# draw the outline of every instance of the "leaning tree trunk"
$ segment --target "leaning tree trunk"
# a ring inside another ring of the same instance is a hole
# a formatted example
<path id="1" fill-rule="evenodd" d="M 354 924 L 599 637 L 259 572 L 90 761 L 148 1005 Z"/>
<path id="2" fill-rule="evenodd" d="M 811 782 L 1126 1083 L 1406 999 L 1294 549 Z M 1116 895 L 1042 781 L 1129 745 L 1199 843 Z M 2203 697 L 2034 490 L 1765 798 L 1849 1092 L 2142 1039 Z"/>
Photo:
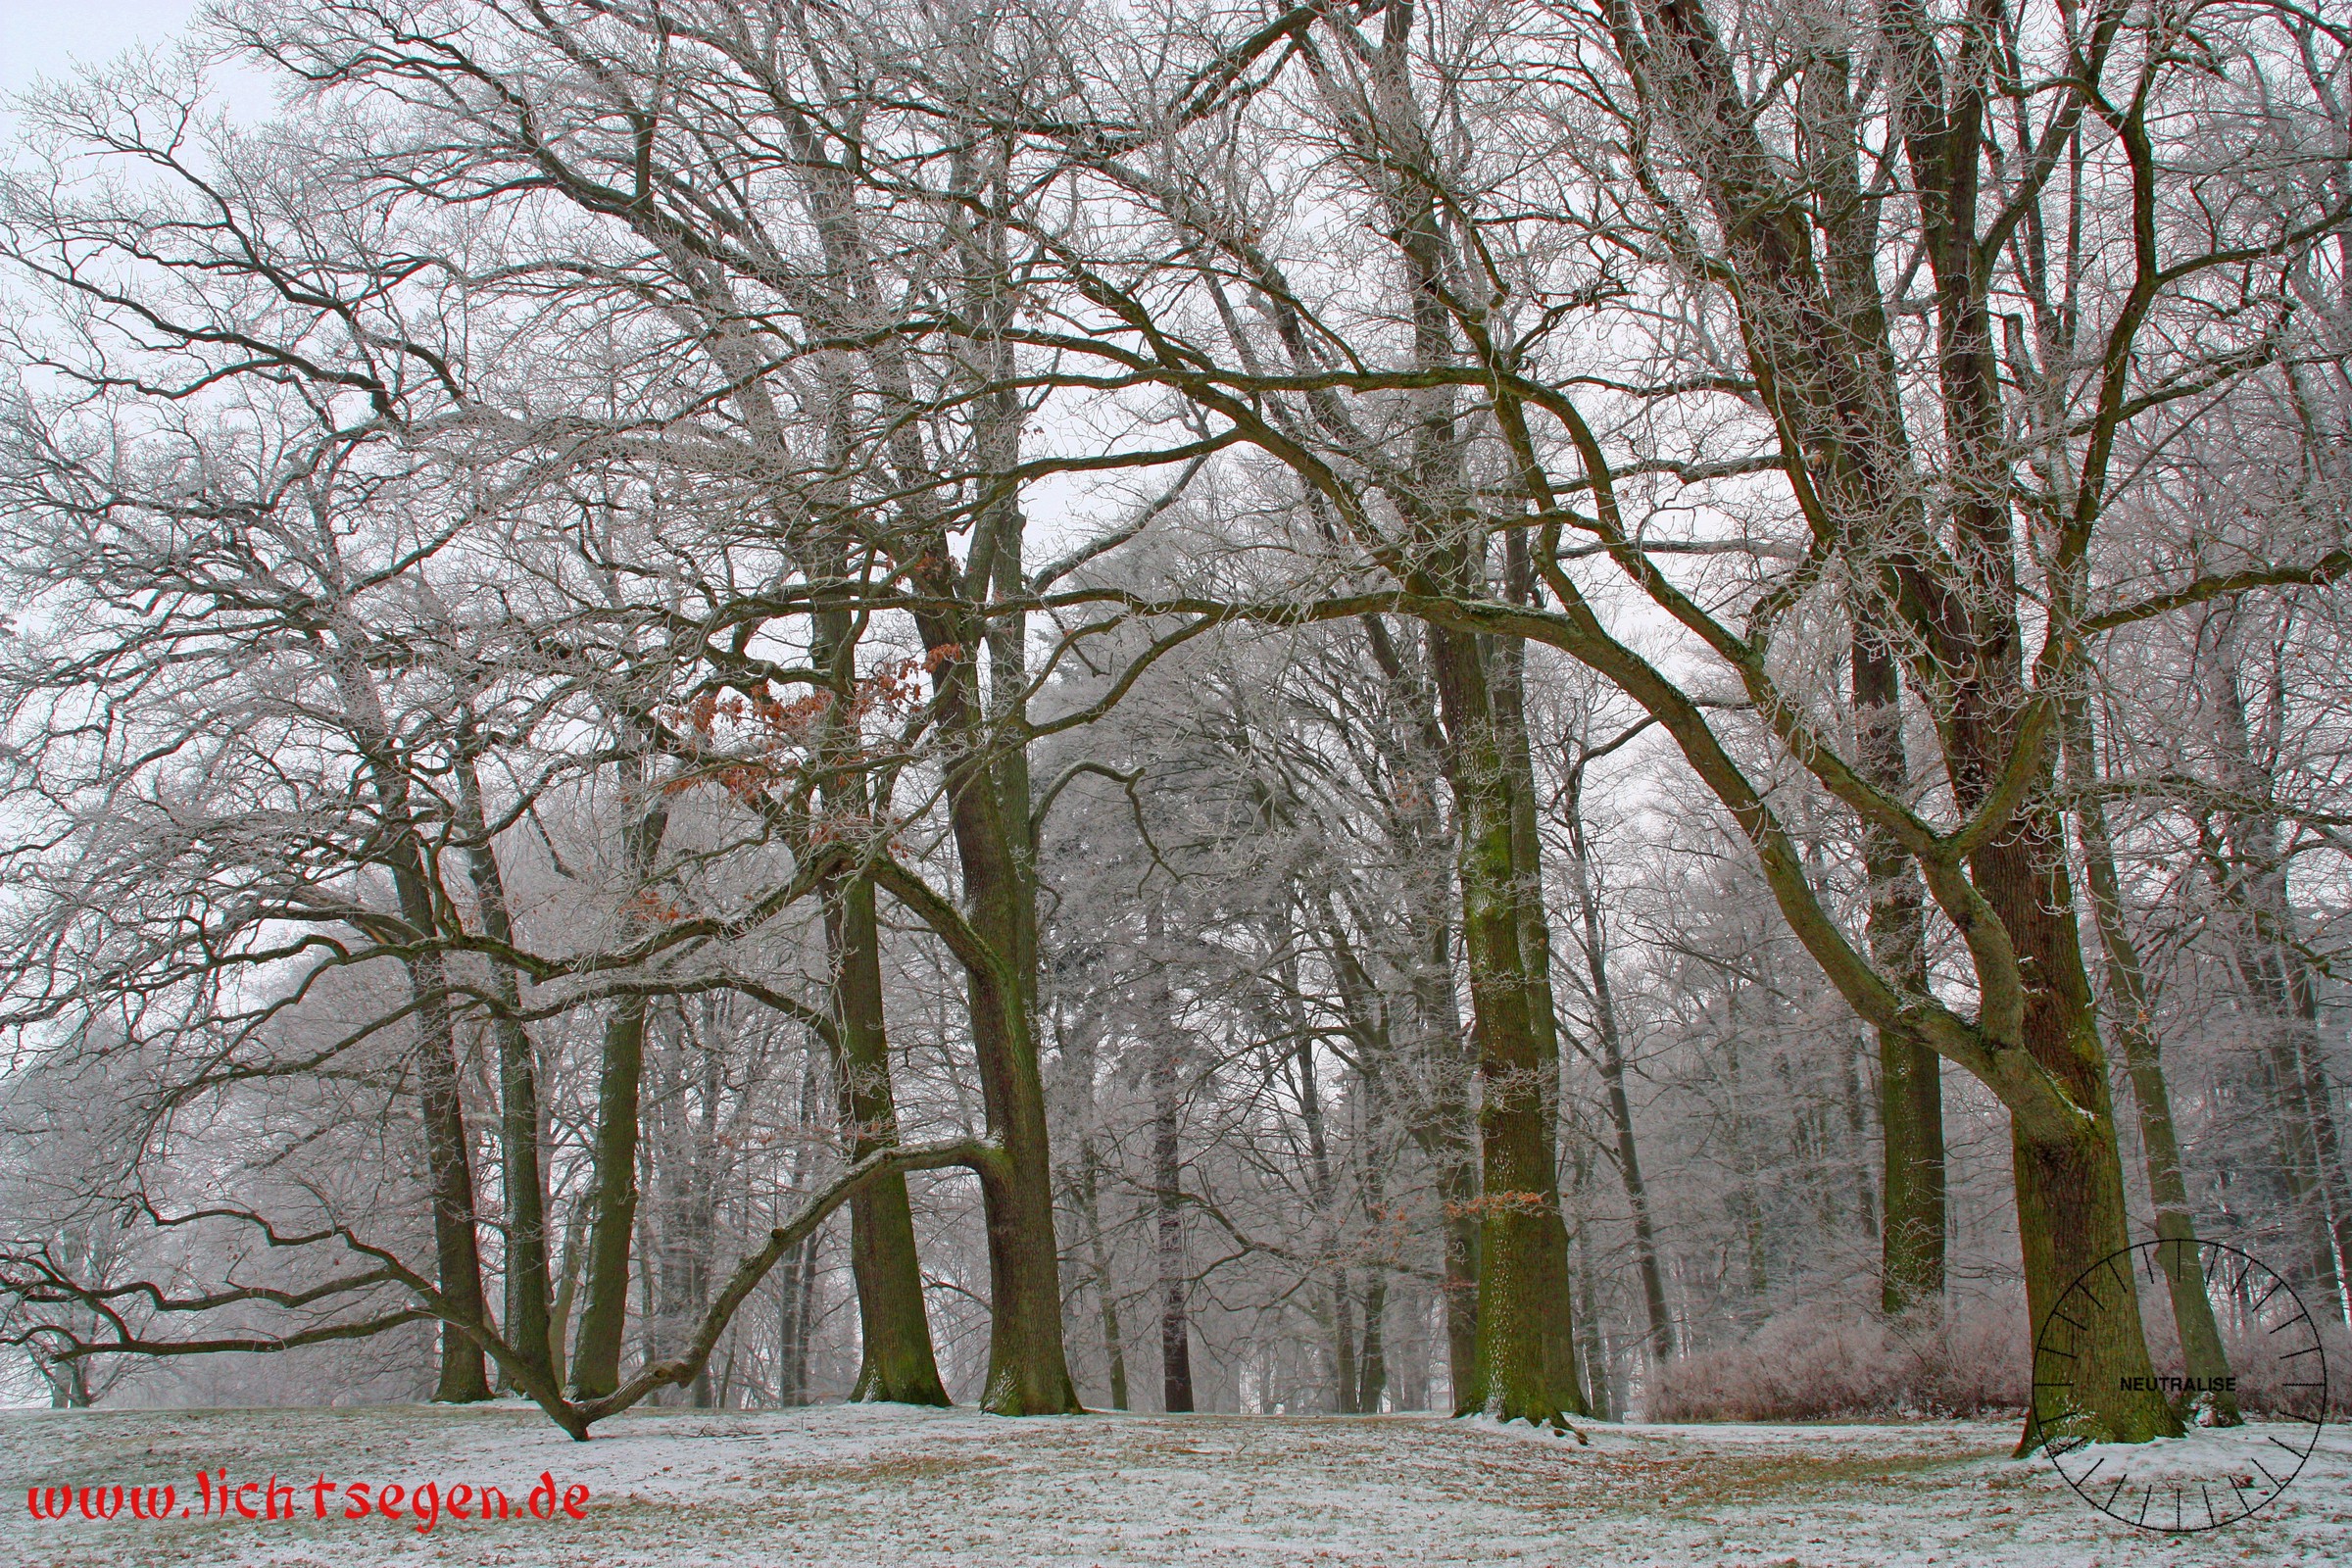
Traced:
<path id="1" fill-rule="evenodd" d="M 2103 805 L 2099 799 L 2087 703 L 2071 699 L 2064 744 L 2067 772 L 2077 802 L 2076 823 L 2096 922 L 2105 954 L 2110 999 L 2137 1111 L 2145 1172 L 2154 1207 L 2156 1236 L 2172 1246 L 2159 1249 L 2185 1372 L 2208 1392 L 2210 1425 L 2238 1425 L 2240 1418 L 2226 1353 L 2215 1319 L 2195 1237 L 2195 1220 L 2183 1177 L 2170 1099 L 2142 961 L 2125 924 L 2121 886 Z"/>
<path id="2" fill-rule="evenodd" d="M 403 770 L 371 672 L 361 659 L 346 657 L 336 668 L 352 734 L 367 762 L 387 843 L 387 863 L 408 941 L 428 945 L 406 963 L 418 1027 L 417 1077 L 433 1219 L 438 1289 L 450 1314 L 443 1321 L 435 1401 L 467 1402 L 491 1398 L 482 1347 L 457 1324 L 488 1322 L 476 1229 L 476 1201 L 444 958 L 430 944 L 439 927 L 425 858 L 413 813 L 409 778 Z"/>

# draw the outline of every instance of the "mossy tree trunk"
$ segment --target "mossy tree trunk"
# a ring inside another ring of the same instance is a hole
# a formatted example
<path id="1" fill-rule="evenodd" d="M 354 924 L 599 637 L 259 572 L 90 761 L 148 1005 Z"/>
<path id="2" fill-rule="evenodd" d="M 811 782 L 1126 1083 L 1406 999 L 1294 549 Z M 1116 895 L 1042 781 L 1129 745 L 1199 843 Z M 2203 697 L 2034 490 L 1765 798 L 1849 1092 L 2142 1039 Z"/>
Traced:
<path id="1" fill-rule="evenodd" d="M 1882 1163 L 1880 1234 L 1882 1309 L 1890 1316 L 1939 1308 L 1946 1285 L 1946 1173 L 1939 1057 L 1898 1030 L 1877 1029 Z M 1867 935 L 1872 959 L 1891 982 L 1911 994 L 1925 993 L 1928 982 L 1924 918 L 1925 895 L 1915 864 L 1884 825 L 1866 818 L 1861 823 L 1863 867 L 1868 890 Z M 1903 734 L 1899 672 L 1886 636 L 1865 596 L 1854 604 L 1850 675 L 1857 765 L 1878 789 L 1907 799 L 1912 786 Z"/>
<path id="2" fill-rule="evenodd" d="M 1519 882 L 1518 812 L 1504 731 L 1494 712 L 1488 662 L 1476 636 L 1435 627 L 1430 642 L 1448 743 L 1447 773 L 1460 821 L 1457 866 L 1480 1076 L 1481 1189 L 1476 1202 L 1479 1224 L 1478 1360 L 1483 1386 L 1477 1408 L 1499 1419 L 1550 1423 L 1584 1412 L 1572 1343 L 1563 1320 L 1569 1308 L 1565 1228 L 1560 1211 L 1550 1109 L 1557 1060 L 1542 1048 L 1538 990 L 1524 944 L 1528 933 Z"/>
<path id="3" fill-rule="evenodd" d="M 937 1368 L 926 1309 L 906 1178 L 895 1170 L 866 1183 L 850 1200 L 852 1271 L 857 1284 L 862 1357 L 850 1398 L 941 1406 L 951 1403 Z M 840 1113 L 852 1163 L 900 1141 L 886 1021 L 875 888 L 859 867 L 836 863 L 820 878 L 818 890 L 832 973 L 833 1065 Z M 856 840 L 871 832 L 872 798 L 856 719 L 856 650 L 850 612 L 830 609 L 818 612 L 812 662 L 831 677 L 831 698 L 819 740 L 824 809 L 841 835 Z M 835 580 L 847 580 L 846 562 L 838 557 L 831 564 Z"/>
<path id="4" fill-rule="evenodd" d="M 583 1304 L 569 1369 L 572 1396 L 581 1401 L 607 1396 L 618 1387 L 639 1200 L 639 1152 L 648 1004 L 643 994 L 616 997 L 607 1016 L 600 1044 L 590 1219 Z M 625 808 L 632 812 L 623 828 L 621 852 L 629 886 L 640 905 L 653 900 L 654 872 L 670 819 L 666 800 L 653 785 L 652 769 L 640 751 L 620 766 Z"/>

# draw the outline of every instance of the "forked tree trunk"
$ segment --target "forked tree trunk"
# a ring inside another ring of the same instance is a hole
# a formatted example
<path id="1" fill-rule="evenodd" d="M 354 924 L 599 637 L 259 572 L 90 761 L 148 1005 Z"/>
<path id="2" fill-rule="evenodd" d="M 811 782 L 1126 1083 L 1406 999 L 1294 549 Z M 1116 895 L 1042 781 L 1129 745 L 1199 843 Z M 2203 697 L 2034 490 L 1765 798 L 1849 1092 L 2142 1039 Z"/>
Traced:
<path id="1" fill-rule="evenodd" d="M 506 1219 L 504 1337 L 551 1387 L 560 1380 L 554 1369 L 546 1192 L 541 1160 L 541 1119 L 533 1043 L 521 1020 L 519 986 L 514 965 L 493 958 L 490 968 L 499 1010 L 492 1022 L 498 1051 L 501 1102 L 501 1162 Z M 477 769 L 472 755 L 466 755 L 458 766 L 459 801 L 466 857 L 484 935 L 499 946 L 513 947 L 514 936 L 501 869 L 487 826 Z"/>

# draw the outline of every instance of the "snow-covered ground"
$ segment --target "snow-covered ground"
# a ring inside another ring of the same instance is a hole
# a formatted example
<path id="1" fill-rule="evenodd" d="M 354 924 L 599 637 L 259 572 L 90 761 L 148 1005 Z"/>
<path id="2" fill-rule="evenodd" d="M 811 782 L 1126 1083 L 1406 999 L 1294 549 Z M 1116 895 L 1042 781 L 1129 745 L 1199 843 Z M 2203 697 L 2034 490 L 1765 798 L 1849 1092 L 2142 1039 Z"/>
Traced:
<path id="1" fill-rule="evenodd" d="M 1569 1568 L 1632 1565 L 2055 1564 L 2352 1563 L 2352 1432 L 2328 1429 L 2292 1488 L 2254 1518 L 2198 1536 L 2167 1537 L 2134 1531 L 2087 1507 L 2044 1461 L 2011 1461 L 2011 1426 L 1947 1422 L 1900 1426 L 1594 1426 L 1590 1446 L 1521 1430 L 1429 1418 L 1090 1417 L 1018 1421 L 892 1407 L 827 1407 L 766 1415 L 647 1410 L 607 1423 L 591 1445 L 573 1445 L 531 1410 L 511 1405 L 478 1409 L 0 1412 L 0 1563 L 86 1568 L 110 1564 L 465 1564 L 989 1568 L 999 1565 L 1290 1565 L 1559 1564 Z M 198 1467 L 294 1484 L 294 1521 L 188 1518 L 35 1520 L 27 1488 L 172 1485 L 179 1508 L 198 1500 Z M 325 1495 L 332 1518 L 316 1520 L 314 1481 L 498 1486 L 521 1507 L 542 1474 L 589 1490 L 578 1518 L 453 1519 L 420 1533 L 414 1515 L 345 1520 L 346 1491 Z"/>

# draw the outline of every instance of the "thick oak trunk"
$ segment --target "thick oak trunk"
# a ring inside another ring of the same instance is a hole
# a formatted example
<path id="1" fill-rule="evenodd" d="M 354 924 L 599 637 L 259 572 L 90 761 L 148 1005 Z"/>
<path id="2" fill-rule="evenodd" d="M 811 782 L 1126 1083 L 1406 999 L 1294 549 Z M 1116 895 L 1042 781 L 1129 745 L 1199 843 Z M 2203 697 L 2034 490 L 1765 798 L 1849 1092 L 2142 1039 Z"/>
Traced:
<path id="1" fill-rule="evenodd" d="M 1563 1321 L 1569 1306 L 1566 1245 L 1548 1110 L 1553 1090 L 1534 1009 L 1540 995 L 1523 945 L 1526 934 L 1515 843 L 1518 820 L 1504 740 L 1494 716 L 1487 663 L 1474 636 L 1433 627 L 1431 645 L 1448 740 L 1447 772 L 1461 821 L 1457 863 L 1483 1100 L 1479 1114 L 1483 1178 L 1477 1203 L 1479 1226 L 1478 1363 L 1482 1385 L 1476 1408 L 1499 1419 L 1553 1423 L 1584 1411 L 1571 1335 Z"/>
<path id="2" fill-rule="evenodd" d="M 2061 827 L 2045 808 L 2032 808 L 1974 860 L 1974 878 L 2010 933 L 2029 983 L 2021 1035 L 2025 1047 L 2082 1113 L 2072 1138 L 2037 1138 L 2013 1119 L 2012 1147 L 2029 1311 L 2036 1328 L 2044 1324 L 2068 1287 L 2131 1246 L 2124 1183 L 2105 1059 L 2082 955 Z M 2104 1441 L 2132 1442 L 2180 1433 L 2180 1424 L 2156 1387 L 2135 1293 L 2124 1288 L 2107 1294 L 2107 1306 L 2079 1339 L 2073 1396 L 2082 1409 L 2079 1435 Z M 2030 1423 L 2021 1447 L 2036 1446 L 2044 1436 Z"/>

